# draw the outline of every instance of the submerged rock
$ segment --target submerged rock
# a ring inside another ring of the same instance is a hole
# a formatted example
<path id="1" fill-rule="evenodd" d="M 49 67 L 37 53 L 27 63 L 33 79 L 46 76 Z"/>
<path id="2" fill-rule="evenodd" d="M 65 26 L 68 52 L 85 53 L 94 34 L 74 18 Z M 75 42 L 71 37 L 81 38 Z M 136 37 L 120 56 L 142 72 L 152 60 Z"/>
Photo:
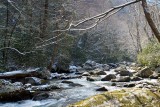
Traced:
<path id="1" fill-rule="evenodd" d="M 49 94 L 47 93 L 42 93 L 35 95 L 32 99 L 33 101 L 34 99 L 34 101 L 47 99 L 49 96 Z"/>
<path id="2" fill-rule="evenodd" d="M 76 83 L 75 83 L 71 81 L 67 81 L 66 82 L 65 80 L 60 83 L 64 83 L 69 84 L 69 86 L 75 87 L 79 87 L 83 86 L 83 85 Z"/>
<path id="3" fill-rule="evenodd" d="M 147 89 L 131 88 L 127 89 L 118 90 L 110 92 L 105 92 L 105 93 L 93 96 L 85 100 L 83 100 L 74 104 L 66 106 L 69 107 L 139 107 L 143 106 L 148 107 L 159 107 L 160 105 L 159 100 L 160 102 L 160 93 L 158 92 L 154 92 Z"/>
<path id="4" fill-rule="evenodd" d="M 36 86 L 32 86 L 31 89 L 33 91 L 49 91 L 59 89 L 61 88 L 55 85 L 50 84 L 52 85 L 50 85 L 44 85 Z"/>

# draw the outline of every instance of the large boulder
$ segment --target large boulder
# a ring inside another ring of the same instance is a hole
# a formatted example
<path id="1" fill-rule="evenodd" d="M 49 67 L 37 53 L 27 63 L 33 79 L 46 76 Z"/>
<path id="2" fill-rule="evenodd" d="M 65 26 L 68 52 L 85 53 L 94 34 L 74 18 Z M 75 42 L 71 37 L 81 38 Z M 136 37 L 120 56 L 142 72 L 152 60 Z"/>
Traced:
<path id="1" fill-rule="evenodd" d="M 84 63 L 83 68 L 86 70 L 91 70 L 95 69 L 94 66 L 96 66 L 96 62 L 94 61 L 88 60 Z"/>
<path id="2" fill-rule="evenodd" d="M 146 67 L 147 68 L 144 68 L 136 73 L 135 75 L 143 78 L 149 78 L 153 73 L 153 72 L 150 68 Z"/>
<path id="3" fill-rule="evenodd" d="M 143 106 L 148 107 L 159 107 L 160 105 L 159 100 L 160 102 L 160 93 L 158 92 L 154 92 L 144 88 L 145 89 L 133 88 L 129 88 L 127 89 L 117 90 L 109 92 L 106 92 L 102 94 L 96 95 L 81 101 L 71 105 L 68 105 L 68 107 L 139 107 Z"/>
<path id="4" fill-rule="evenodd" d="M 33 98 L 32 97 L 32 93 L 31 95 L 30 91 L 25 90 L 22 85 L 21 83 L 15 83 L 13 84 L 8 81 L 4 80 L 1 79 L 0 82 L 0 101 L 3 102 L 9 102 L 22 100 L 29 99 Z"/>

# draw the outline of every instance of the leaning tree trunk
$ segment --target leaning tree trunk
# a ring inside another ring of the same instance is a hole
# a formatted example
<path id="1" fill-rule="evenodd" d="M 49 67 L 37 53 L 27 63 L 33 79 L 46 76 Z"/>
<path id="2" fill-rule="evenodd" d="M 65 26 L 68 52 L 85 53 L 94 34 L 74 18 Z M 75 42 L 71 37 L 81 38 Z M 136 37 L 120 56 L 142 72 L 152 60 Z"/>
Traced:
<path id="1" fill-rule="evenodd" d="M 158 29 L 155 24 L 153 20 L 149 11 L 148 5 L 146 0 L 142 0 L 142 5 L 145 16 L 147 21 L 153 32 L 155 36 L 158 40 L 159 44 L 160 42 L 160 31 L 159 33 Z"/>

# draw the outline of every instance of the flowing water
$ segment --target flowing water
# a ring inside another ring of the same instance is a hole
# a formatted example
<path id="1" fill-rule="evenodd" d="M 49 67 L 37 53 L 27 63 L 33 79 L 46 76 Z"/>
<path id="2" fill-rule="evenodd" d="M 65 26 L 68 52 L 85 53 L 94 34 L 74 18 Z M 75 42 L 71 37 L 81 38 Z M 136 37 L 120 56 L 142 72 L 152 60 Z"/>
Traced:
<path id="1" fill-rule="evenodd" d="M 90 82 L 85 79 L 87 78 L 81 78 L 79 79 L 69 79 L 69 81 L 71 81 L 75 83 L 83 85 L 83 86 L 80 87 L 80 86 L 71 87 L 67 84 L 61 83 L 62 80 L 53 80 L 48 83 L 53 84 L 59 84 L 59 85 L 64 87 L 65 88 L 61 90 L 51 91 L 50 94 L 52 97 L 49 99 L 39 101 L 27 100 L 11 103 L 0 103 L 0 107 L 64 107 L 69 104 L 79 101 L 93 95 L 101 93 L 102 92 L 97 92 L 96 89 L 100 87 L 106 87 L 110 92 L 110 90 L 114 90 L 119 89 L 124 87 L 121 87 L 111 86 L 111 82 L 107 81 L 98 81 Z M 147 79 L 145 79 L 141 81 L 155 82 L 156 83 L 158 81 Z M 115 73 L 112 69 L 111 71 L 107 71 L 107 74 L 115 74 Z M 117 83 L 118 85 L 121 84 L 126 84 L 122 82 L 121 83 Z M 130 83 L 132 83 L 131 81 Z"/>

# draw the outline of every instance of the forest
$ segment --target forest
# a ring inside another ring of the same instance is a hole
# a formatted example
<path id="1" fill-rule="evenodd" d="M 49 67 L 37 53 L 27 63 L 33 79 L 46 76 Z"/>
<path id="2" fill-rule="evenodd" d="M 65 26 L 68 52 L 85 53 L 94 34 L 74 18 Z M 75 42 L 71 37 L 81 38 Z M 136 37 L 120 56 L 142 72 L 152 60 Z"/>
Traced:
<path id="1" fill-rule="evenodd" d="M 0 107 L 142 107 L 160 107 L 160 0 L 0 0 Z"/>

